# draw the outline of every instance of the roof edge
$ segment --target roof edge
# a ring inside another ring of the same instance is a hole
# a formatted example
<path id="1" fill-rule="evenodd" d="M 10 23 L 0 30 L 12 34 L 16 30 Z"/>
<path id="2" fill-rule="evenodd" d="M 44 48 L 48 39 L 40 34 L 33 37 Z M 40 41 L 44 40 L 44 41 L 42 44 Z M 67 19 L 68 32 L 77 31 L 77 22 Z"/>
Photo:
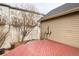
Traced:
<path id="1" fill-rule="evenodd" d="M 13 9 L 24 11 L 36 14 L 46 16 L 42 13 L 41 13 L 29 10 L 20 8 L 15 7 L 2 3 L 0 3 L 1 6 L 5 6 L 10 8 Z"/>
<path id="2" fill-rule="evenodd" d="M 79 11 L 79 7 L 77 8 L 76 8 L 63 12 L 55 15 L 44 20 L 42 20 L 43 18 L 40 20 L 44 21 L 48 19 L 49 19 L 61 16 L 68 14 Z"/>
<path id="3" fill-rule="evenodd" d="M 45 17 L 41 18 L 41 22 L 49 19 L 58 17 L 63 16 L 63 15 L 70 14 L 70 13 L 73 13 L 79 11 L 79 7 L 71 8 L 72 9 L 66 10 L 61 12 L 59 12 L 51 16 L 47 16 L 48 14 Z M 61 5 L 60 7 L 57 8 L 61 8 L 61 7 L 64 7 L 67 4 Z M 51 11 L 49 13 L 51 13 Z M 53 11 L 53 10 L 52 11 Z"/>

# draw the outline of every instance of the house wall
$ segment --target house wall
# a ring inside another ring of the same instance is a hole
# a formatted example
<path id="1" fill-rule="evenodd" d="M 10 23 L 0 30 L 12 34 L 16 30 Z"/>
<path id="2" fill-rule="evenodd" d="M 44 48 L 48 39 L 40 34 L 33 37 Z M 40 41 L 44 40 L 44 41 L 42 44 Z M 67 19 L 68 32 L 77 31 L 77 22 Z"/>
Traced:
<path id="1" fill-rule="evenodd" d="M 7 25 L 2 26 L 0 25 L 0 48 L 4 48 L 4 47 L 6 48 L 6 47 L 10 47 L 10 44 L 9 41 L 10 41 L 11 35 L 10 36 L 7 36 L 6 40 L 4 38 L 5 33 L 7 33 L 8 30 L 8 26 Z M 7 21 L 7 24 L 10 19 L 9 19 L 9 8 L 4 6 L 0 6 L 0 14 L 2 18 L 4 18 Z M 3 42 L 3 45 L 2 45 Z M 9 37 L 10 37 L 10 38 Z M 3 38 L 3 39 L 2 38 Z M 7 40 L 7 41 L 6 41 Z"/>
<path id="2" fill-rule="evenodd" d="M 10 31 L 9 32 L 6 36 L 5 40 L 1 39 L 3 35 L 5 35 L 9 29 L 9 25 L 1 26 L 0 24 L 0 48 L 10 48 L 11 47 L 11 43 L 17 42 L 22 40 L 22 35 L 20 31 L 18 30 L 16 30 L 16 28 L 12 26 L 10 27 Z M 0 15 L 6 17 L 4 18 L 8 21 L 6 22 L 11 24 L 12 20 L 13 20 L 12 17 L 14 16 L 20 19 L 20 21 L 22 21 L 22 17 L 23 18 L 21 13 L 19 15 L 19 12 L 21 12 L 20 10 L 12 9 L 8 7 L 4 6 L 1 6 L 0 4 Z M 26 37 L 24 40 L 36 39 L 40 39 L 40 35 L 39 37 L 40 33 L 40 30 L 38 25 L 37 27 L 39 28 L 34 28 L 34 30 L 27 36 Z M 33 20 L 38 20 L 41 16 L 39 14 L 38 17 L 37 16 L 35 17 L 36 19 Z M 27 11 L 26 13 L 28 13 Z M 16 19 L 15 18 L 15 20 L 16 20 Z M 28 36 L 29 36 L 29 37 L 28 38 Z M 3 43 L 3 44 L 2 45 L 2 43 Z"/>
<path id="3" fill-rule="evenodd" d="M 31 32 L 26 36 L 24 40 L 27 41 L 25 40 L 36 39 L 40 39 L 40 30 L 39 26 L 35 26 L 37 27 L 33 28 Z"/>
<path id="4" fill-rule="evenodd" d="M 72 14 L 71 14 L 60 17 L 51 19 L 51 20 L 41 22 L 41 38 L 45 38 L 45 33 L 48 31 L 47 28 L 49 25 L 49 32 L 50 32 L 52 33 L 48 36 L 46 37 L 49 39 L 59 42 L 72 46 L 77 47 L 79 48 L 79 12 L 77 12 Z"/>

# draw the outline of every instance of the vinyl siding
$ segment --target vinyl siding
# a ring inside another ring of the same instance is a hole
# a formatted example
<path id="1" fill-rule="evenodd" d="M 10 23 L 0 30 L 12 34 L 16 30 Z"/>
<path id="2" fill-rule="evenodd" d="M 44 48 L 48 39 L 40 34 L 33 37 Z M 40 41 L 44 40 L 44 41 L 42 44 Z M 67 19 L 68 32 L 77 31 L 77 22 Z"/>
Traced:
<path id="1" fill-rule="evenodd" d="M 55 40 L 55 41 L 63 43 L 69 45 L 76 47 L 78 47 L 79 49 L 79 13 L 73 13 L 75 14 L 68 15 L 61 17 L 53 19 L 46 21 L 42 22 L 41 25 L 41 38 L 44 38 L 44 34 L 47 30 L 47 26 L 49 26 L 49 28 L 52 33 L 48 38 L 51 39 Z"/>

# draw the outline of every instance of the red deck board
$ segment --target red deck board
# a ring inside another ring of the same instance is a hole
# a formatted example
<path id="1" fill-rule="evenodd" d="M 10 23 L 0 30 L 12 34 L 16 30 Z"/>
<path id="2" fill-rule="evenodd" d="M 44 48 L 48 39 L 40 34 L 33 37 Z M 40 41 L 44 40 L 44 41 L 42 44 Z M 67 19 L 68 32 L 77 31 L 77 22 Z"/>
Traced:
<path id="1" fill-rule="evenodd" d="M 14 49 L 10 52 L 6 54 L 3 55 L 6 56 L 79 56 L 79 48 L 72 47 L 64 44 L 59 43 L 49 40 L 35 40 L 37 41 L 32 41 L 27 43 L 23 45 L 21 45 Z"/>

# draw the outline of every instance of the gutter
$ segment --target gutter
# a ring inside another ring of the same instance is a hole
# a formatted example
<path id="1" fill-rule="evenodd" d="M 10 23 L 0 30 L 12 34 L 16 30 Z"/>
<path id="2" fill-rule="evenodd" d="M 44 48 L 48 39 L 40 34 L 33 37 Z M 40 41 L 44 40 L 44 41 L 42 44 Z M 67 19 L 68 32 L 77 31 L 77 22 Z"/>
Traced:
<path id="1" fill-rule="evenodd" d="M 14 7 L 6 4 L 0 3 L 1 6 L 5 6 L 10 8 L 13 9 L 19 10 L 27 12 L 32 13 L 39 15 L 43 15 L 44 17 L 44 14 L 42 13 L 37 12 L 25 9 Z"/>

